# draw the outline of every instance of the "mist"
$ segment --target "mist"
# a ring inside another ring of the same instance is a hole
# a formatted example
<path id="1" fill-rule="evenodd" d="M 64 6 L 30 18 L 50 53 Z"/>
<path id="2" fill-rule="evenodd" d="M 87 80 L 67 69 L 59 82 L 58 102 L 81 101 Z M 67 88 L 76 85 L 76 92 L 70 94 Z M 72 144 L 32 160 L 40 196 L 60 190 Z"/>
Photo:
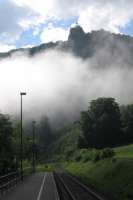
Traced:
<path id="1" fill-rule="evenodd" d="M 67 53 L 56 50 L 49 50 L 30 58 L 27 54 L 21 53 L 15 53 L 9 58 L 0 61 L 0 112 L 14 115 L 18 115 L 20 112 L 20 92 L 25 92 L 28 94 L 23 97 L 23 110 L 25 119 L 38 119 L 42 116 L 46 115 L 53 121 L 58 119 L 61 120 L 70 121 L 77 118 L 82 110 L 86 110 L 90 101 L 98 97 L 112 97 L 117 99 L 115 100 L 121 104 L 133 103 L 133 92 L 132 88 L 133 78 L 133 69 L 131 68 L 119 67 L 115 61 L 109 61 L 109 66 L 106 68 L 101 68 L 98 64 L 97 56 L 86 60 L 76 57 L 71 53 Z"/>

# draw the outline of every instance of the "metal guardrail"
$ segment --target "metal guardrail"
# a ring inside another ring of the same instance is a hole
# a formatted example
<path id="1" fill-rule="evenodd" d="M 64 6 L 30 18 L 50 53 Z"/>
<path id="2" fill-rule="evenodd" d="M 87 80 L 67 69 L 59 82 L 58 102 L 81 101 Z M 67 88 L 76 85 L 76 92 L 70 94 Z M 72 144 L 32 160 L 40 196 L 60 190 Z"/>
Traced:
<path id="1" fill-rule="evenodd" d="M 3 195 L 5 192 L 6 191 L 15 186 L 20 180 L 20 174 L 17 170 L 16 172 L 9 173 L 5 175 L 0 177 L 0 195 Z"/>
<path id="2" fill-rule="evenodd" d="M 21 175 L 20 171 L 14 171 L 16 172 L 9 173 L 5 175 L 1 176 L 0 177 L 0 196 L 1 196 L 7 191 L 18 184 L 19 181 L 20 183 L 21 179 Z M 23 171 L 23 176 L 26 177 L 31 174 L 33 173 L 33 169 L 29 167 L 30 168 L 25 168 Z"/>

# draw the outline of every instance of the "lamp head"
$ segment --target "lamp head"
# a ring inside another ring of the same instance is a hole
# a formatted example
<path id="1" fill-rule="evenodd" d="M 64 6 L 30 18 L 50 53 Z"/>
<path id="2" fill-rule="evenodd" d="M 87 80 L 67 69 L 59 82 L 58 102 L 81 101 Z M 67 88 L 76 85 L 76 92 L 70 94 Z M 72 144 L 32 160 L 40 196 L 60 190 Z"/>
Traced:
<path id="1" fill-rule="evenodd" d="M 21 92 L 20 95 L 23 96 L 21 95 L 26 95 L 26 92 Z"/>

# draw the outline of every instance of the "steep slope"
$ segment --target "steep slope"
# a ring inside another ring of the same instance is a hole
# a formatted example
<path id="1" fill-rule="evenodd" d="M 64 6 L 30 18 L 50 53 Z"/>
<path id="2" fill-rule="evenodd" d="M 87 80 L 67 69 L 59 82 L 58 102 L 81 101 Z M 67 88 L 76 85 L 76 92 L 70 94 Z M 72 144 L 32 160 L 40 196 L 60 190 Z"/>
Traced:
<path id="1" fill-rule="evenodd" d="M 5 53 L 0 53 L 0 59 L 12 56 L 14 53 L 19 52 L 26 53 L 30 56 L 33 56 L 38 53 L 43 52 L 50 49 L 55 49 L 67 52 L 71 52 L 76 56 L 86 59 L 91 58 L 95 66 L 107 67 L 112 64 L 112 62 L 119 66 L 122 64 L 123 67 L 132 66 L 133 64 L 132 58 L 133 52 L 133 39 L 132 37 L 118 34 L 113 34 L 109 32 L 102 30 L 97 31 L 93 31 L 90 33 L 85 33 L 81 27 L 79 26 L 75 26 L 77 27 L 71 28 L 69 36 L 67 41 L 63 42 L 59 41 L 55 43 L 51 42 L 46 44 L 42 44 L 39 46 L 31 48 L 23 49 L 12 50 L 12 51 Z"/>

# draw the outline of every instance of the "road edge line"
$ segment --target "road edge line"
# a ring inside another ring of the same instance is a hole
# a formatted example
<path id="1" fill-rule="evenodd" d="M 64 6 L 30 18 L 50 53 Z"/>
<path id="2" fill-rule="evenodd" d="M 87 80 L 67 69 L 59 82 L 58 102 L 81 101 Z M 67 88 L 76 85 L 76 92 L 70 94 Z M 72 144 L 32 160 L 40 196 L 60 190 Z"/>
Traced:
<path id="1" fill-rule="evenodd" d="M 37 197 L 37 200 L 40 200 L 43 189 L 46 178 L 47 174 L 46 172 L 45 175 L 44 175 L 42 183 Z"/>

